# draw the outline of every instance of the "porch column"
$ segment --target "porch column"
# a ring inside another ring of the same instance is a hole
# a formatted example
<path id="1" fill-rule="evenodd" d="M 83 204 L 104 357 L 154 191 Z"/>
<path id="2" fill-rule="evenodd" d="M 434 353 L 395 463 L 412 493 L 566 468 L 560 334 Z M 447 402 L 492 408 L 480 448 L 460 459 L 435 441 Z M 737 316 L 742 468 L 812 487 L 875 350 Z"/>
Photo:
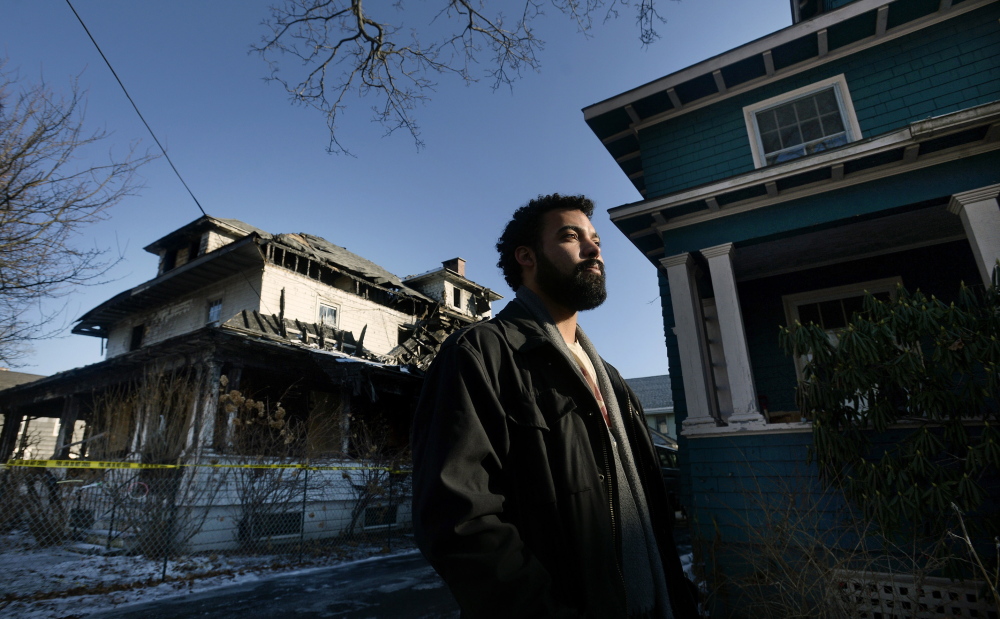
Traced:
<path id="1" fill-rule="evenodd" d="M 750 361 L 733 268 L 732 259 L 734 246 L 730 243 L 700 250 L 701 254 L 707 259 L 714 291 L 723 349 L 729 381 L 733 407 L 733 413 L 728 419 L 729 424 L 766 423 L 760 413 Z"/>
<path id="2" fill-rule="evenodd" d="M 204 377 L 204 399 L 202 403 L 202 414 L 201 435 L 199 439 L 199 451 L 213 450 L 215 443 L 215 434 L 219 424 L 219 407 L 221 368 L 221 364 L 214 360 L 207 365 Z"/>
<path id="3" fill-rule="evenodd" d="M 7 408 L 3 410 L 4 418 L 4 422 L 2 430 L 0 430 L 0 463 L 5 462 L 13 457 L 16 450 L 18 433 L 25 415 L 13 408 Z"/>
<path id="4" fill-rule="evenodd" d="M 230 412 L 218 408 L 218 399 L 223 391 L 227 393 L 241 390 L 242 365 L 232 364 L 226 374 L 227 386 L 223 389 L 220 382 L 218 390 L 219 394 L 216 398 L 216 414 L 218 419 L 214 438 L 215 448 L 224 452 L 232 452 L 237 439 L 235 421 L 238 413 L 234 410 Z"/>
<path id="5" fill-rule="evenodd" d="M 345 459 L 349 457 L 351 432 L 351 427 L 352 407 L 351 403 L 352 397 L 352 391 L 347 383 L 343 383 L 340 389 L 340 396 L 341 400 L 339 424 L 341 446 L 340 444 L 341 458 Z"/>
<path id="6" fill-rule="evenodd" d="M 706 352 L 701 301 L 694 276 L 694 259 L 689 253 L 660 259 L 661 264 L 666 270 L 668 278 L 675 324 L 674 333 L 677 337 L 687 409 L 687 416 L 682 425 L 684 435 L 699 428 L 717 426 L 717 409 L 710 375 L 706 370 L 709 365 Z"/>
<path id="7" fill-rule="evenodd" d="M 1000 191 L 1000 184 L 989 186 L 953 195 L 948 207 L 949 211 L 960 216 L 984 284 L 988 287 L 992 284 L 992 273 L 997 261 L 1000 257 L 1000 205 L 997 198 Z"/>
<path id="8" fill-rule="evenodd" d="M 64 460 L 69 458 L 70 450 L 70 446 L 73 441 L 74 428 L 79 414 L 79 405 L 78 398 L 73 395 L 69 395 L 65 399 L 56 441 L 56 447 L 52 457 L 57 460 Z"/>

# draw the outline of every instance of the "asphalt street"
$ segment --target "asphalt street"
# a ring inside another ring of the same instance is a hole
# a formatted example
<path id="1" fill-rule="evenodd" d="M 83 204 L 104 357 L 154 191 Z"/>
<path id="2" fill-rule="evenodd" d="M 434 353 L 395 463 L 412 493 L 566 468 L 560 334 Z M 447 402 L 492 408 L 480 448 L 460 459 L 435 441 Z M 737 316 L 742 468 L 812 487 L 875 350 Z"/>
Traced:
<path id="1" fill-rule="evenodd" d="M 369 619 L 393 618 L 404 619 L 450 619 L 459 617 L 458 607 L 446 586 L 418 552 L 381 558 L 365 562 L 284 575 L 256 582 L 239 584 L 191 595 L 136 605 L 97 615 L 91 615 L 91 619 L 184 619 L 202 617 L 216 619 L 250 619 L 275 617 Z"/>

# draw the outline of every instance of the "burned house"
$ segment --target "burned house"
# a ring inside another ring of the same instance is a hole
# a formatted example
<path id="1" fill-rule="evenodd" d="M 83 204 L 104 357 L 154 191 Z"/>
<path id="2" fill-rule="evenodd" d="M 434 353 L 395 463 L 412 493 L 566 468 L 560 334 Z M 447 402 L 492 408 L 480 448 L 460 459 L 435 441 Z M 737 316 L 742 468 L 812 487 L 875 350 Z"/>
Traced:
<path id="1" fill-rule="evenodd" d="M 437 269 L 404 280 L 362 257 L 312 234 L 271 234 L 239 221 L 204 216 L 151 243 L 144 249 L 160 257 L 155 278 L 117 295 L 82 315 L 72 333 L 102 338 L 106 352 L 104 361 L 5 389 L 0 395 L 4 423 L 0 438 L 0 458 L 18 457 L 18 430 L 29 418 L 59 419 L 54 452 L 31 454 L 35 458 L 80 458 L 157 463 L 201 461 L 238 462 L 272 455 L 315 463 L 369 458 L 370 445 L 357 445 L 358 430 L 381 433 L 381 448 L 405 448 L 410 414 L 420 390 L 420 375 L 448 333 L 491 315 L 491 303 L 502 297 L 464 277 L 464 260 L 455 258 Z M 83 426 L 82 440 L 71 435 Z"/>

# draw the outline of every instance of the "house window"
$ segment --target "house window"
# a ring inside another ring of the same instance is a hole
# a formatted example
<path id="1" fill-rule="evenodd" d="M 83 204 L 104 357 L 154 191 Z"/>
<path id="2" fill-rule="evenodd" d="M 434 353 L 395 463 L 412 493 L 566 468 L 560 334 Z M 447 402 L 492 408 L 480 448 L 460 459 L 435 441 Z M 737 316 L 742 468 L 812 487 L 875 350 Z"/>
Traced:
<path id="1" fill-rule="evenodd" d="M 209 301 L 208 307 L 207 322 L 210 324 L 218 324 L 221 318 L 222 303 L 222 299 Z"/>
<path id="2" fill-rule="evenodd" d="M 144 323 L 133 327 L 130 340 L 129 351 L 133 351 L 139 349 L 143 344 L 146 327 Z"/>
<path id="3" fill-rule="evenodd" d="M 338 324 L 338 307 L 324 303 L 320 303 L 319 308 L 319 323 L 328 327 L 336 328 Z"/>
<path id="4" fill-rule="evenodd" d="M 176 262 L 176 250 L 171 249 L 164 252 L 162 256 L 160 273 L 162 274 L 175 268 Z"/>
<path id="5" fill-rule="evenodd" d="M 246 542 L 274 537 L 300 534 L 303 526 L 303 512 L 272 513 L 263 512 L 261 513 L 254 513 L 244 518 L 239 522 L 238 535 L 240 540 Z"/>
<path id="6" fill-rule="evenodd" d="M 462 300 L 461 289 L 457 288 L 458 287 L 453 287 L 452 292 L 453 290 L 453 305 L 456 307 L 461 308 L 462 304 Z"/>
<path id="7" fill-rule="evenodd" d="M 756 168 L 777 164 L 845 145 L 860 138 L 861 134 L 844 77 L 842 75 L 745 107 L 744 114 L 751 142 Z"/>
<path id="8" fill-rule="evenodd" d="M 896 287 L 902 282 L 899 276 L 843 286 L 783 296 L 787 324 L 792 325 L 797 321 L 803 324 L 812 323 L 821 326 L 834 346 L 838 342 L 840 333 L 846 328 L 854 313 L 859 312 L 863 309 L 863 300 L 866 293 L 870 293 L 880 300 L 888 300 L 895 296 Z M 802 369 L 809 360 L 808 356 L 796 358 L 796 371 L 801 379 Z"/>
<path id="9" fill-rule="evenodd" d="M 188 250 L 188 261 L 191 261 L 195 259 L 200 255 L 201 251 L 201 236 L 191 240 Z"/>

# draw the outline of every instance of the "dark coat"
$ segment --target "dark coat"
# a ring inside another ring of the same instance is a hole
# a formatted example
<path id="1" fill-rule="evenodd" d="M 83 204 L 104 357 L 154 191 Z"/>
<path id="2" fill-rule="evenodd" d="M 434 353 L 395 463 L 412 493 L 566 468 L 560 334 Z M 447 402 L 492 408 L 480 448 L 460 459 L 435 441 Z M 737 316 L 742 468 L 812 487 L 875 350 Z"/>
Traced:
<path id="1" fill-rule="evenodd" d="M 413 518 L 417 544 L 456 596 L 466 618 L 586 617 L 607 619 L 626 616 L 625 591 L 620 563 L 621 549 L 614 514 L 618 513 L 611 448 L 597 402 L 578 374 L 523 307 L 512 302 L 491 321 L 477 324 L 449 338 L 429 370 L 413 424 L 414 487 Z M 672 535 L 673 518 L 639 402 L 616 370 L 606 363 L 649 503 L 675 617 L 682 619 L 697 616 L 690 583 L 683 576 Z"/>

